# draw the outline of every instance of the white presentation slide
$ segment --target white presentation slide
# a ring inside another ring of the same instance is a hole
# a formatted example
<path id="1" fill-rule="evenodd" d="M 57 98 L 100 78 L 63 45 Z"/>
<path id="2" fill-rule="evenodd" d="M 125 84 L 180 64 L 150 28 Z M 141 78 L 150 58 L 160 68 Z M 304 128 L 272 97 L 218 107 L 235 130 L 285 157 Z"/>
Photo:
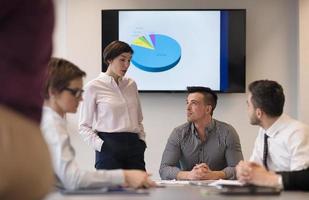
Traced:
<path id="1" fill-rule="evenodd" d="M 185 91 L 187 86 L 202 86 L 209 87 L 214 90 L 220 90 L 220 11 L 119 11 L 119 40 L 124 41 L 131 45 L 134 51 L 131 65 L 126 76 L 133 78 L 137 83 L 139 90 L 144 91 L 146 90 L 151 91 L 155 90 L 166 91 Z"/>

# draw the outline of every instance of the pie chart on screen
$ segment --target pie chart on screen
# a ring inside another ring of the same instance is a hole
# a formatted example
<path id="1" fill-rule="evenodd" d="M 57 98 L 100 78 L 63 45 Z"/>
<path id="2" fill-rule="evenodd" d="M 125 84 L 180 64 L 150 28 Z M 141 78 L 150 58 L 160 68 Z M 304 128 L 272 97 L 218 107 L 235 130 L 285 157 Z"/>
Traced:
<path id="1" fill-rule="evenodd" d="M 161 72 L 169 70 L 177 65 L 181 58 L 181 48 L 178 42 L 174 39 L 166 35 L 158 34 L 151 34 L 144 36 L 140 36 L 134 40 L 131 44 L 131 46 L 134 52 L 132 59 L 132 63 L 138 68 L 144 71 L 149 72 Z"/>

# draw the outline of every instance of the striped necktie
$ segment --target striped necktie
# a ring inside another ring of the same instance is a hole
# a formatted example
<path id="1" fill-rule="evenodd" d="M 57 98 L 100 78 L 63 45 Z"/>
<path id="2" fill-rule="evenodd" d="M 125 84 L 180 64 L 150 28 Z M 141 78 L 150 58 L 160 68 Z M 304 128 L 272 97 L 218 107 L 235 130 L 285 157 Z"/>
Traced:
<path id="1" fill-rule="evenodd" d="M 269 136 L 265 133 L 264 134 L 264 143 L 263 158 L 263 164 L 268 171 L 267 159 L 268 153 L 268 140 Z"/>

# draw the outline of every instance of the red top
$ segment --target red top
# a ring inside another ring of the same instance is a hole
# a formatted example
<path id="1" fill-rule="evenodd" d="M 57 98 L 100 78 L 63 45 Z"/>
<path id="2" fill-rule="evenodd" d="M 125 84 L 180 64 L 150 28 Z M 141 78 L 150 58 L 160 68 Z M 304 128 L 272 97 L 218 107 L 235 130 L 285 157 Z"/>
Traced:
<path id="1" fill-rule="evenodd" d="M 40 123 L 43 100 L 42 90 L 43 86 L 48 62 L 52 52 L 52 35 L 54 23 L 54 10 L 52 0 L 1 0 L 0 7 L 0 104 L 4 104 Z"/>

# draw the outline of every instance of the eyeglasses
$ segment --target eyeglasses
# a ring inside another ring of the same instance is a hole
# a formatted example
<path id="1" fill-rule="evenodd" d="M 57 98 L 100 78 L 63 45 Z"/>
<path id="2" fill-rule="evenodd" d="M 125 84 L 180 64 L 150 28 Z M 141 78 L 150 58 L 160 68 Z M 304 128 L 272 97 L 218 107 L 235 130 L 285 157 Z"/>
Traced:
<path id="1" fill-rule="evenodd" d="M 67 88 L 62 89 L 68 91 L 76 98 L 80 98 L 82 95 L 84 91 L 85 90 L 79 89 L 74 89 L 66 87 Z"/>

